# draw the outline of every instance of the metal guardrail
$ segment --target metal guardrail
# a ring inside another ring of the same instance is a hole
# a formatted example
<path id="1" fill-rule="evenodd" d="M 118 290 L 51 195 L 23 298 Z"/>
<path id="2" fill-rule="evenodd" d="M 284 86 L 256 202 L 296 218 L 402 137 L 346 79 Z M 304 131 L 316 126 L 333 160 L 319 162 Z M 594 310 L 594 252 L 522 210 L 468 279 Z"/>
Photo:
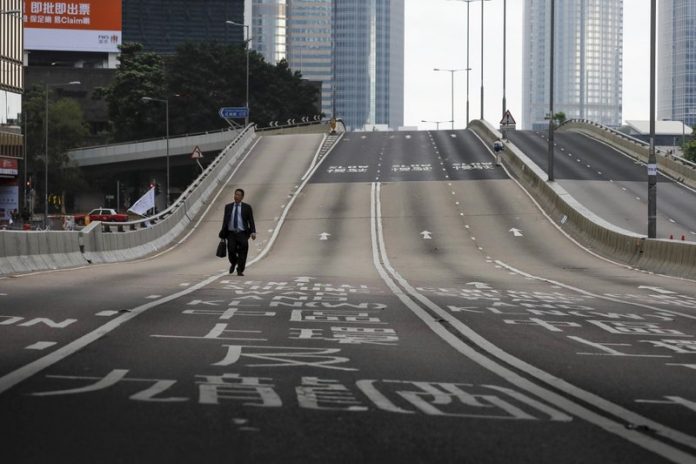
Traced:
<path id="1" fill-rule="evenodd" d="M 106 144 L 75 148 L 68 151 L 72 152 L 77 152 L 97 149 L 99 148 L 114 147 L 145 143 L 157 141 L 166 140 L 166 136 L 160 137 L 120 142 L 116 143 Z M 194 133 L 174 135 L 169 138 L 170 142 L 174 140 L 205 135 L 216 134 L 226 132 L 232 132 L 239 129 L 229 127 L 218 130 L 206 131 Z"/>
<path id="2" fill-rule="evenodd" d="M 583 119 L 568 119 L 558 126 L 559 128 L 572 123 L 580 123 L 590 125 L 611 133 L 616 136 L 640 146 L 649 150 L 650 144 L 644 141 L 602 124 L 594 121 Z M 696 169 L 696 163 L 695 163 L 680 156 L 677 156 L 656 148 L 656 154 L 673 160 L 681 163 L 694 169 Z"/>
<path id="3" fill-rule="evenodd" d="M 101 227 L 103 232 L 113 232 L 112 228 L 119 232 L 134 231 L 140 229 L 146 229 L 162 221 L 175 212 L 179 207 L 183 205 L 192 193 L 204 180 L 217 167 L 224 157 L 228 150 L 232 148 L 243 140 L 249 131 L 255 131 L 254 125 L 250 124 L 229 144 L 227 148 L 220 153 L 206 168 L 168 208 L 161 212 L 153 216 L 134 221 L 122 222 L 101 222 Z"/>

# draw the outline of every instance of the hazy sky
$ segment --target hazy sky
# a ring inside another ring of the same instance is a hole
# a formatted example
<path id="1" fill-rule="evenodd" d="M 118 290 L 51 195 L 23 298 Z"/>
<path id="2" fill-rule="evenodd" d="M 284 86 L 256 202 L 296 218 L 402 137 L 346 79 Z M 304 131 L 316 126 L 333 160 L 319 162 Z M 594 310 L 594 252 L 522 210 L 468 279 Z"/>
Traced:
<path id="1" fill-rule="evenodd" d="M 466 3 L 455 0 L 406 0 L 405 79 L 405 125 L 433 129 L 435 124 L 424 124 L 421 120 L 449 121 L 451 117 L 451 72 L 434 72 L 433 68 L 466 68 Z M 649 62 L 650 0 L 624 0 L 624 46 L 623 119 L 649 119 Z M 498 124 L 502 112 L 503 78 L 503 0 L 485 1 L 484 12 L 484 114 L 486 120 Z M 523 0 L 507 0 L 507 75 L 506 95 L 508 106 L 519 125 L 521 113 L 522 44 Z M 481 58 L 481 2 L 470 4 L 470 87 L 469 92 L 471 119 L 480 118 Z M 466 72 L 457 72 L 455 76 L 454 90 L 455 106 L 455 127 L 465 127 Z M 440 127 L 451 127 L 446 123 Z"/>
<path id="2" fill-rule="evenodd" d="M 451 119 L 451 74 L 447 72 L 433 72 L 434 67 L 454 69 L 466 67 L 466 3 L 455 0 L 406 0 L 405 61 L 405 125 L 434 128 L 435 124 L 421 123 L 421 119 L 447 121 Z M 650 0 L 624 0 L 624 50 L 623 119 L 649 119 L 649 34 Z M 484 115 L 486 120 L 498 124 L 502 112 L 502 100 L 503 0 L 485 1 L 484 12 Z M 519 124 L 521 112 L 522 40 L 523 0 L 507 0 L 507 105 Z M 480 22 L 481 2 L 475 2 L 470 5 L 470 91 L 470 118 L 480 117 L 481 60 Z M 466 72 L 457 72 L 455 76 L 454 90 L 455 106 L 455 127 L 465 127 Z M 0 108 L 6 109 L 10 105 L 0 91 Z M 251 10 L 250 0 L 246 0 L 248 24 Z"/>

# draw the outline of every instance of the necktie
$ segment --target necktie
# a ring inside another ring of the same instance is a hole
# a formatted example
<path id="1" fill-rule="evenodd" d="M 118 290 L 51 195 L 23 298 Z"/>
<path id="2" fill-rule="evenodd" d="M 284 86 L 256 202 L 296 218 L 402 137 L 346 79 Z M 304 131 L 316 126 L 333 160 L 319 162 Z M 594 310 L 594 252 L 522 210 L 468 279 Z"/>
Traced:
<path id="1" fill-rule="evenodd" d="M 233 207 L 233 228 L 235 231 L 238 230 L 238 225 L 237 206 L 239 206 L 235 203 Z"/>

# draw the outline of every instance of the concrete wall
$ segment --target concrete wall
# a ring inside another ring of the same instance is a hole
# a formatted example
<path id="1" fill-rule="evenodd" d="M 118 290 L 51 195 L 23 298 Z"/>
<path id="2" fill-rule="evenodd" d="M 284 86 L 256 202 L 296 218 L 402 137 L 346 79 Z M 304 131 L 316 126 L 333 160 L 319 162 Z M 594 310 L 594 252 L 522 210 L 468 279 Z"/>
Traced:
<path id="1" fill-rule="evenodd" d="M 67 155 L 81 167 L 98 165 L 121 162 L 137 161 L 149 158 L 160 158 L 166 155 L 166 139 L 110 145 L 72 150 Z M 171 137 L 169 143 L 170 155 L 191 154 L 194 147 L 197 146 L 204 152 L 223 150 L 232 141 L 240 134 L 240 130 L 228 130 L 224 131 L 180 137 Z"/>
<path id="2" fill-rule="evenodd" d="M 587 121 L 571 120 L 559 127 L 558 131 L 572 131 L 582 133 L 590 137 L 601 141 L 608 144 L 629 155 L 645 163 L 648 163 L 649 150 L 649 146 L 642 141 L 618 132 L 601 125 Z M 658 152 L 656 157 L 659 171 L 663 172 L 676 180 L 692 187 L 696 188 L 696 171 L 694 164 L 673 156 Z"/>
<path id="3" fill-rule="evenodd" d="M 627 231 L 605 221 L 580 204 L 558 184 L 554 182 L 548 182 L 546 173 L 534 163 L 514 145 L 505 141 L 505 149 L 502 156 L 502 160 L 508 170 L 538 202 L 556 224 L 585 246 L 599 254 L 632 267 L 659 273 L 692 278 L 696 278 L 696 244 L 659 239 L 648 239 L 644 236 Z M 501 134 L 486 121 L 472 121 L 469 127 L 490 146 L 496 140 L 501 138 Z"/>

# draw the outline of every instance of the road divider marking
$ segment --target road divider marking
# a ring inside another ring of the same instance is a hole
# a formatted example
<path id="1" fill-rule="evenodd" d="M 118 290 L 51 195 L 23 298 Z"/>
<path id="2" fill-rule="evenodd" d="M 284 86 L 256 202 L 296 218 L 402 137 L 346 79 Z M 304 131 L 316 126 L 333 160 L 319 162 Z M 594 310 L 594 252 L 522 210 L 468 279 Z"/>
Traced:
<path id="1" fill-rule="evenodd" d="M 101 311 L 95 314 L 96 316 L 103 317 L 110 317 L 115 315 L 119 313 L 118 311 L 106 310 L 105 311 Z"/>
<path id="2" fill-rule="evenodd" d="M 628 428 L 625 424 L 639 424 L 647 426 L 659 437 L 696 449 L 696 438 L 653 421 L 586 391 L 529 364 L 507 353 L 481 336 L 455 317 L 423 295 L 407 282 L 391 265 L 386 252 L 382 222 L 381 203 L 381 183 L 372 183 L 371 193 L 371 231 L 373 263 L 378 273 L 390 290 L 418 317 L 433 331 L 457 351 L 486 369 L 500 376 L 517 387 L 533 394 L 565 412 L 582 419 L 643 448 L 676 463 L 689 464 L 694 463 L 694 456 L 642 432 L 637 428 Z M 572 398 L 585 402 L 604 412 L 621 419 L 621 422 L 601 415 L 572 400 L 527 379 L 499 363 L 493 357 L 542 382 L 548 384 Z M 449 331 L 440 321 L 444 321 L 463 338 L 483 351 L 485 355 Z M 428 308 L 436 317 L 427 312 L 424 308 Z M 567 421 L 573 420 L 571 416 L 566 416 Z"/>
<path id="3" fill-rule="evenodd" d="M 47 348 L 51 347 L 57 344 L 57 342 L 43 341 L 39 342 L 37 342 L 31 345 L 26 347 L 26 349 L 35 350 L 43 350 Z"/>

